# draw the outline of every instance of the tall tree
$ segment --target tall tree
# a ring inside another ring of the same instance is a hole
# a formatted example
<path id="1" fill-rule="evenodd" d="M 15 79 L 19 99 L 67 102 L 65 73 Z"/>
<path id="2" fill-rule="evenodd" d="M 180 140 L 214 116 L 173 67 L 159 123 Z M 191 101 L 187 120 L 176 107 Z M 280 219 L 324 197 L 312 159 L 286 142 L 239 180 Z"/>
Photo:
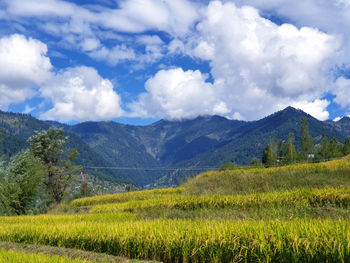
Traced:
<path id="1" fill-rule="evenodd" d="M 301 155 L 302 159 L 306 160 L 309 154 L 313 152 L 314 142 L 313 138 L 309 135 L 308 122 L 307 116 L 302 118 L 301 133 Z"/>
<path id="2" fill-rule="evenodd" d="M 285 155 L 283 160 L 285 164 L 290 164 L 295 162 L 297 158 L 297 153 L 294 144 L 295 139 L 294 137 L 294 133 L 289 133 L 287 143 L 286 141 L 285 148 Z"/>
<path id="3" fill-rule="evenodd" d="M 270 137 L 269 142 L 269 144 L 264 148 L 262 158 L 262 162 L 266 167 L 272 166 L 276 164 L 276 157 L 277 159 L 276 152 L 276 147 L 274 142 L 274 138 L 272 137 Z"/>
<path id="4" fill-rule="evenodd" d="M 329 159 L 329 139 L 323 134 L 322 136 L 320 145 L 317 153 L 319 157 L 321 160 L 325 160 Z"/>
<path id="5" fill-rule="evenodd" d="M 350 138 L 346 138 L 345 142 L 344 143 L 342 151 L 344 156 L 347 155 L 349 155 L 350 153 Z"/>
<path id="6" fill-rule="evenodd" d="M 63 129 L 50 128 L 49 130 L 40 132 L 35 132 L 33 136 L 28 139 L 28 142 L 30 146 L 30 150 L 34 156 L 39 158 L 45 166 L 46 176 L 44 183 L 48 192 L 52 197 L 55 202 L 60 203 L 67 189 L 73 178 L 73 174 L 77 172 L 80 168 L 72 165 L 77 156 L 77 151 L 74 149 L 67 153 L 66 146 L 68 141 L 68 137 L 65 137 Z"/>
<path id="7" fill-rule="evenodd" d="M 18 215 L 22 214 L 26 214 L 35 201 L 36 200 L 39 189 L 42 185 L 42 181 L 44 174 L 44 170 L 42 165 L 39 160 L 34 157 L 28 150 L 19 153 L 12 158 L 10 163 L 7 169 L 6 182 L 7 180 L 7 190 L 8 195 L 13 197 L 9 201 L 9 205 L 14 213 Z"/>

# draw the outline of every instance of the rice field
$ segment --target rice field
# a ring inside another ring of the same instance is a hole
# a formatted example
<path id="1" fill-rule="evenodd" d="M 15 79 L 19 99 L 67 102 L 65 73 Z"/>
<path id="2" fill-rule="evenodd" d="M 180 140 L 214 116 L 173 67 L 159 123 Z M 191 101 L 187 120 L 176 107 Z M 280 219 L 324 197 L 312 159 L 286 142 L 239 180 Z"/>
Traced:
<path id="1" fill-rule="evenodd" d="M 40 254 L 31 253 L 17 252 L 18 251 L 4 250 L 0 249 L 0 262 L 19 263 L 34 263 L 32 262 L 41 263 L 90 263 L 91 261 L 84 260 L 80 259 L 72 259 L 68 257 L 57 256 Z"/>
<path id="2" fill-rule="evenodd" d="M 176 189 L 164 189 L 130 192 L 75 200 L 70 205 L 76 209 L 89 207 L 89 213 L 69 215 L 47 215 L 0 218 L 0 241 L 54 246 L 98 252 L 135 259 L 167 262 L 350 262 L 350 162 L 346 159 L 326 163 L 294 165 L 268 169 L 240 169 L 229 171 L 206 173 L 192 179 Z M 244 214 L 243 220 L 236 214 Z"/>

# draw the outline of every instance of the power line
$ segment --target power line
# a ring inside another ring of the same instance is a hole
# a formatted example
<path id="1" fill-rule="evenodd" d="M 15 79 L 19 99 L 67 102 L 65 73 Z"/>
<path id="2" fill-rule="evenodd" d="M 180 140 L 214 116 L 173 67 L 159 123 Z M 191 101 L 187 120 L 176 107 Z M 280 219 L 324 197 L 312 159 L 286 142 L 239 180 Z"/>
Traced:
<path id="1" fill-rule="evenodd" d="M 215 167 L 202 167 L 188 168 L 176 167 L 172 168 L 164 167 L 153 167 L 149 168 L 141 167 L 96 167 L 90 166 L 92 167 L 87 166 L 84 168 L 93 169 L 100 169 L 119 170 L 134 170 L 153 171 L 175 171 L 179 170 L 186 171 L 192 171 L 211 170 L 216 170 L 219 168 Z"/>

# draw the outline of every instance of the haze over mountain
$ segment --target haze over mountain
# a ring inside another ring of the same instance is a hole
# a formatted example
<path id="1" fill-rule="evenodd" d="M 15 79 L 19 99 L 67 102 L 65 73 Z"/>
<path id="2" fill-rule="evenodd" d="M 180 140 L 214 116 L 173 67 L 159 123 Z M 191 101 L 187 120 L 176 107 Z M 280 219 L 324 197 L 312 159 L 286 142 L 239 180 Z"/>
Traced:
<path id="1" fill-rule="evenodd" d="M 142 186 L 156 182 L 161 182 L 166 185 L 178 183 L 178 178 L 200 171 L 181 170 L 180 168 L 194 169 L 205 167 L 218 167 L 228 161 L 238 164 L 249 164 L 252 158 L 260 158 L 263 148 L 268 142 L 270 136 L 274 136 L 278 140 L 286 140 L 290 132 L 294 132 L 297 148 L 300 142 L 301 117 L 308 116 L 310 133 L 315 139 L 317 143 L 323 134 L 330 138 L 334 137 L 343 142 L 350 133 L 350 118 L 344 118 L 338 122 L 328 121 L 320 121 L 300 110 L 289 107 L 257 121 L 248 122 L 228 119 L 218 116 L 202 116 L 191 120 L 173 121 L 162 120 L 147 126 L 136 126 L 126 125 L 114 122 L 85 122 L 74 125 L 67 125 L 56 122 L 37 120 L 29 115 L 0 112 L 0 128 L 4 133 L 4 138 L 0 144 L 0 151 L 9 157 L 27 146 L 26 140 L 36 130 L 46 130 L 51 126 L 63 128 L 70 139 L 69 146 L 77 148 L 80 155 L 76 163 L 91 167 L 107 167 L 140 168 L 136 170 L 91 170 L 91 173 L 95 173 L 102 178 L 107 179 L 111 177 L 118 180 L 130 180 L 137 185 Z M 165 168 L 174 168 L 174 170 L 156 170 L 160 167 Z M 143 168 L 154 168 L 148 171 Z"/>

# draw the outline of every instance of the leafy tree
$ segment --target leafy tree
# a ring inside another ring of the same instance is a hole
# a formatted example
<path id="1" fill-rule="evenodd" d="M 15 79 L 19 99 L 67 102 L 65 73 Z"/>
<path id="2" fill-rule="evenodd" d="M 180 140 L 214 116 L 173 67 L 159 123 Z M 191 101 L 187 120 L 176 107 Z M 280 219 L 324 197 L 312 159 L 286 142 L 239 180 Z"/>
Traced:
<path id="1" fill-rule="evenodd" d="M 285 148 L 285 153 L 284 160 L 283 158 L 284 163 L 289 164 L 294 163 L 297 159 L 297 153 L 294 144 L 295 139 L 293 133 L 289 133 L 287 143 L 286 141 Z"/>
<path id="2" fill-rule="evenodd" d="M 350 153 L 350 138 L 346 138 L 346 139 L 343 146 L 342 152 L 344 156 L 347 155 L 349 155 Z"/>
<path id="3" fill-rule="evenodd" d="M 301 155 L 302 159 L 306 160 L 308 155 L 309 154 L 313 152 L 314 141 L 312 137 L 309 134 L 308 125 L 308 121 L 307 117 L 303 117 L 302 119 L 301 132 Z"/>
<path id="4" fill-rule="evenodd" d="M 7 189 L 5 179 L 5 172 L 2 166 L 0 166 L 0 215 L 7 215 L 11 214 L 11 209 L 9 205 L 9 201 L 10 199 L 8 195 L 7 194 Z"/>
<path id="5" fill-rule="evenodd" d="M 73 166 L 73 162 L 77 157 L 77 150 L 73 149 L 67 155 L 66 146 L 68 141 L 68 137 L 64 137 L 64 133 L 63 129 L 51 128 L 48 131 L 36 132 L 27 140 L 30 146 L 30 150 L 33 154 L 33 155 L 41 160 L 46 170 L 46 176 L 44 183 L 49 194 L 55 202 L 59 203 L 61 202 L 66 191 L 73 178 L 73 174 L 77 172 L 81 169 L 77 166 Z"/>
<path id="6" fill-rule="evenodd" d="M 259 167 L 263 166 L 261 161 L 259 159 L 255 158 L 254 157 L 251 161 L 250 165 L 255 167 Z"/>
<path id="7" fill-rule="evenodd" d="M 276 164 L 276 157 L 277 159 L 274 141 L 274 138 L 270 137 L 269 142 L 269 144 L 264 148 L 262 158 L 262 163 L 267 167 L 272 166 Z"/>
<path id="8" fill-rule="evenodd" d="M 342 151 L 342 147 L 341 145 L 336 138 L 332 138 L 329 143 L 329 150 L 328 157 L 330 158 L 334 158 L 341 157 L 343 155 Z"/>
<path id="9" fill-rule="evenodd" d="M 235 164 L 231 162 L 228 162 L 220 166 L 218 170 L 220 171 L 231 170 L 237 169 L 235 168 L 239 167 Z"/>
<path id="10" fill-rule="evenodd" d="M 13 197 L 8 201 L 9 205 L 14 213 L 18 215 L 22 214 L 26 214 L 29 210 L 33 203 L 36 199 L 39 189 L 42 184 L 42 180 L 44 175 L 44 170 L 42 165 L 39 160 L 34 157 L 28 150 L 19 153 L 12 158 L 10 163 L 7 169 L 6 182 L 7 180 L 7 194 Z"/>
<path id="11" fill-rule="evenodd" d="M 321 140 L 320 147 L 319 145 L 318 153 L 317 153 L 320 159 L 321 158 L 323 160 L 327 160 L 329 157 L 329 141 L 327 137 L 323 134 Z"/>

